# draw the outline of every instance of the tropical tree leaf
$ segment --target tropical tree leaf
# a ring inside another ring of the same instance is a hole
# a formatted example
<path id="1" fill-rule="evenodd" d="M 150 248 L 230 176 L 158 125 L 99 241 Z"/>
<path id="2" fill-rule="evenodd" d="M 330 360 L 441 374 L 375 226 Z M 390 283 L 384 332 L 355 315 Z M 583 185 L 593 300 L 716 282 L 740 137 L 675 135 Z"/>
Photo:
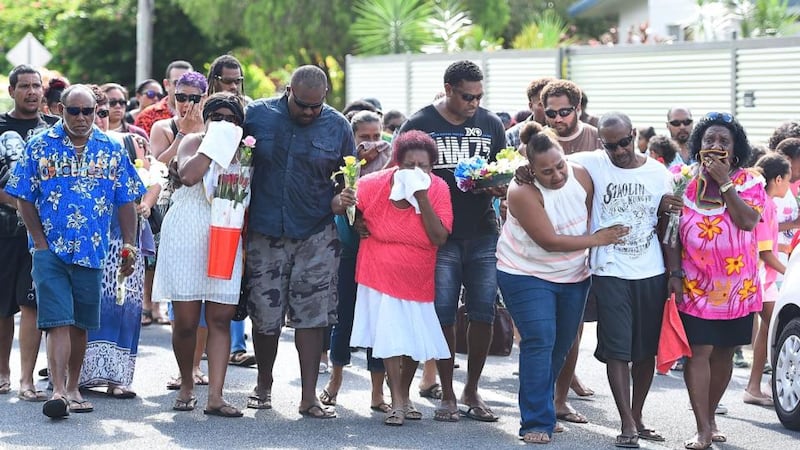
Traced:
<path id="1" fill-rule="evenodd" d="M 430 45 L 423 47 L 423 51 L 427 53 L 449 53 L 461 50 L 460 41 L 470 30 L 472 22 L 462 4 L 459 0 L 438 0 L 433 7 L 434 15 L 427 20 L 427 24 L 433 37 L 434 43 Z"/>
<path id="2" fill-rule="evenodd" d="M 423 0 L 359 0 L 352 5 L 357 18 L 350 28 L 350 33 L 360 54 L 390 54 L 410 52 L 419 52 L 423 46 L 430 44 L 434 41 L 426 22 L 433 14 L 432 4 Z"/>
<path id="3" fill-rule="evenodd" d="M 512 47 L 518 49 L 537 49 L 556 48 L 562 45 L 569 45 L 574 43 L 575 39 L 567 36 L 569 29 L 566 23 L 557 12 L 548 9 L 541 14 L 537 16 L 533 22 L 525 26 L 521 32 L 515 37 L 512 43 Z"/>

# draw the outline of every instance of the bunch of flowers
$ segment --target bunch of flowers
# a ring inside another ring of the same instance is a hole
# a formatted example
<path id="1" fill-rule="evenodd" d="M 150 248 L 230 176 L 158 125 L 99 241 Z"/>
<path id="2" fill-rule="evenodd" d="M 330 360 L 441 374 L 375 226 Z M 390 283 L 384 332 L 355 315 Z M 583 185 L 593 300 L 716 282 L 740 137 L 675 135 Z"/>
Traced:
<path id="1" fill-rule="evenodd" d="M 148 156 L 149 169 L 144 167 L 144 161 L 137 158 L 134 162 L 134 166 L 139 177 L 146 188 L 156 184 L 161 184 L 163 187 L 167 181 L 169 172 L 168 168 L 165 164 L 150 156 Z"/>
<path id="2" fill-rule="evenodd" d="M 682 197 L 687 187 L 693 176 L 691 168 L 687 165 L 676 165 L 668 169 L 673 175 L 673 193 L 675 196 Z M 675 247 L 679 236 L 680 212 L 675 212 L 669 211 L 670 218 L 662 243 Z"/>
<path id="3" fill-rule="evenodd" d="M 460 160 L 457 164 L 454 173 L 457 185 L 462 191 L 467 192 L 472 190 L 507 185 L 512 179 L 517 168 L 525 164 L 527 160 L 515 149 L 510 147 L 502 150 L 498 154 L 495 162 L 488 163 L 486 159 L 478 155 Z"/>
<path id="4" fill-rule="evenodd" d="M 344 179 L 345 187 L 355 190 L 357 189 L 357 183 L 360 175 L 361 167 L 366 164 L 366 159 L 359 160 L 354 156 L 346 156 L 344 159 L 344 166 L 340 166 L 339 171 L 335 172 L 330 176 L 333 181 L 337 175 L 342 175 Z M 355 206 L 348 206 L 346 211 L 349 224 L 353 225 L 355 218 Z"/>
<path id="5" fill-rule="evenodd" d="M 212 204 L 212 214 L 211 225 L 228 228 L 242 228 L 244 220 L 244 210 L 248 206 L 251 188 L 252 166 L 252 152 L 256 142 L 255 137 L 247 136 L 242 141 L 237 151 L 238 164 L 233 164 L 226 170 L 218 174 L 214 189 Z"/>
<path id="6" fill-rule="evenodd" d="M 120 266 L 117 273 L 116 305 L 123 305 L 126 295 L 127 290 L 126 283 L 128 277 L 122 274 Z M 121 262 L 119 263 L 123 264 L 128 260 L 136 258 L 136 248 L 130 245 L 125 245 L 120 253 Z"/>

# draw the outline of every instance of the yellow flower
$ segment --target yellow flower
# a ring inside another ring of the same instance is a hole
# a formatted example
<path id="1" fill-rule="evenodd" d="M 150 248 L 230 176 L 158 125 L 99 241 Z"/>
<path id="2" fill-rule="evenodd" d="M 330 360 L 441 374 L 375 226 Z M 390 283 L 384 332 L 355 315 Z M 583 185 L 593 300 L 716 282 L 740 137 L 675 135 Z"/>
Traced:
<path id="1" fill-rule="evenodd" d="M 696 280 L 690 280 L 686 278 L 684 280 L 684 288 L 687 292 L 691 299 L 695 299 L 705 294 L 704 290 L 698 287 L 699 281 L 695 279 Z"/>
<path id="2" fill-rule="evenodd" d="M 134 165 L 136 169 L 145 167 L 142 160 L 137 158 L 136 160 L 135 158 Z"/>
<path id="3" fill-rule="evenodd" d="M 681 175 L 685 177 L 688 177 L 690 174 L 690 169 L 688 165 L 683 165 L 681 169 Z"/>
<path id="4" fill-rule="evenodd" d="M 722 232 L 722 229 L 717 225 L 721 222 L 722 218 L 718 217 L 712 220 L 707 217 L 703 217 L 702 222 L 696 225 L 702 230 L 698 236 L 698 237 L 707 239 L 709 241 L 713 240 L 716 236 Z"/>
<path id="5" fill-rule="evenodd" d="M 355 165 L 356 161 L 356 157 L 354 156 L 345 156 L 344 159 L 345 165 L 350 166 L 351 166 Z"/>
<path id="6" fill-rule="evenodd" d="M 708 301 L 711 305 L 715 306 L 719 306 L 724 304 L 728 302 L 730 293 L 730 281 L 725 281 L 724 284 L 719 281 L 715 281 L 713 290 L 709 293 L 708 297 Z"/>
<path id="7" fill-rule="evenodd" d="M 735 271 L 736 274 L 740 274 L 741 270 L 744 266 L 743 260 L 743 255 L 739 255 L 738 257 L 726 257 L 725 260 L 726 264 L 725 268 L 728 275 L 732 275 Z"/>
<path id="8" fill-rule="evenodd" d="M 753 280 L 747 279 L 743 279 L 743 286 L 738 292 L 740 297 L 740 301 L 744 301 L 752 295 L 756 293 L 757 289 Z"/>

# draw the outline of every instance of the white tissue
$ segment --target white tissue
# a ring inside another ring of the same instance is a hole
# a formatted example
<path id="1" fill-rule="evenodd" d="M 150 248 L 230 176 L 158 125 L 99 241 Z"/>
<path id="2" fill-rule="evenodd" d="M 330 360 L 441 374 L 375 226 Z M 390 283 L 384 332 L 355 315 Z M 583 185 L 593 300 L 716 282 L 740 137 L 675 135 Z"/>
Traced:
<path id="1" fill-rule="evenodd" d="M 198 153 L 203 153 L 226 170 L 230 164 L 240 144 L 243 132 L 242 128 L 230 122 L 224 121 L 218 121 L 209 123 L 204 137 L 198 149 Z"/>
<path id="2" fill-rule="evenodd" d="M 420 214 L 419 204 L 414 196 L 415 192 L 428 189 L 431 183 L 431 176 L 416 166 L 414 169 L 400 169 L 396 171 L 393 177 L 393 184 L 389 198 L 396 201 L 405 199 L 414 207 L 417 214 Z"/>

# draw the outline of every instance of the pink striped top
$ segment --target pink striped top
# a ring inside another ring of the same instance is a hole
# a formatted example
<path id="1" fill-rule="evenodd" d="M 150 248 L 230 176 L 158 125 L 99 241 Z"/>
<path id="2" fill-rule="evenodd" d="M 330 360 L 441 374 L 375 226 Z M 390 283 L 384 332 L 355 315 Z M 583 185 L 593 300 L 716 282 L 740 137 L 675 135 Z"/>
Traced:
<path id="1" fill-rule="evenodd" d="M 497 264 L 498 270 L 511 274 L 532 276 L 555 283 L 572 283 L 582 281 L 589 277 L 588 256 L 588 249 L 568 252 L 548 252 L 536 243 L 522 227 L 517 219 L 509 211 L 497 245 Z M 576 236 L 588 234 L 588 212 L 586 206 L 586 191 L 574 175 L 573 166 L 568 164 L 568 181 L 562 188 L 555 190 L 546 189 L 537 182 L 536 186 L 542 194 L 546 213 L 555 230 L 556 234 Z"/>

